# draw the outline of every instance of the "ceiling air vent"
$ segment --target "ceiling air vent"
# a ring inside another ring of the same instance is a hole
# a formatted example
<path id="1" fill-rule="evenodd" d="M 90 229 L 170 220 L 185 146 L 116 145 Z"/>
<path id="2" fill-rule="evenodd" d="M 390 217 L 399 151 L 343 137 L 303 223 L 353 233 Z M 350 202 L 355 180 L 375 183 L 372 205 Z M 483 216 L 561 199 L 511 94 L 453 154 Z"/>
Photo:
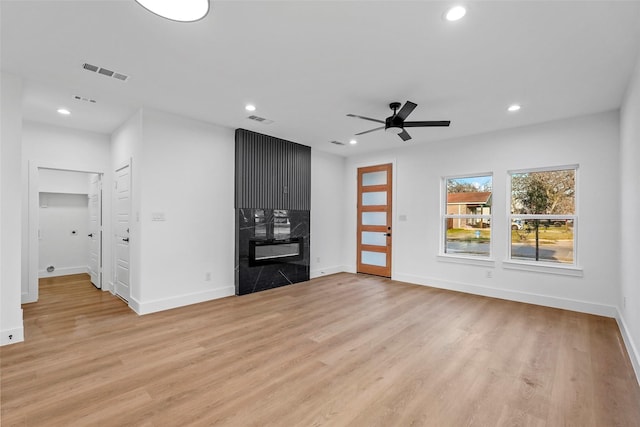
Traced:
<path id="1" fill-rule="evenodd" d="M 84 63 L 82 67 L 86 70 L 93 72 L 97 72 L 99 74 L 117 79 L 121 81 L 127 81 L 130 76 L 117 72 L 111 70 L 106 68 L 93 65 L 88 63 Z"/>
<path id="2" fill-rule="evenodd" d="M 99 68 L 99 67 L 86 63 L 84 63 L 83 66 L 84 69 L 87 70 L 94 72 L 97 72 Z"/>
<path id="3" fill-rule="evenodd" d="M 100 68 L 98 71 L 99 74 L 102 74 L 109 77 L 113 76 L 114 72 L 110 70 L 104 68 Z"/>
<path id="4" fill-rule="evenodd" d="M 334 140 L 330 141 L 330 143 L 341 146 L 345 146 L 346 144 L 342 142 Z"/>
<path id="5" fill-rule="evenodd" d="M 273 121 L 268 119 L 253 115 L 249 116 L 246 118 L 263 124 L 269 124 L 273 123 Z"/>
<path id="6" fill-rule="evenodd" d="M 90 98 L 84 97 L 78 95 L 74 95 L 73 98 L 79 101 L 82 101 L 96 104 L 96 100 Z"/>

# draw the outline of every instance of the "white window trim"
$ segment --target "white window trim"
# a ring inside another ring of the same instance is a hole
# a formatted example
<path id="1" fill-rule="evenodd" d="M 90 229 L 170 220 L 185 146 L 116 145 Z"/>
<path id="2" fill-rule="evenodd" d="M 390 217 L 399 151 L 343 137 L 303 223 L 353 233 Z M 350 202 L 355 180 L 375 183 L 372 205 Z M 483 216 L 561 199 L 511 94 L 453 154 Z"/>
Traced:
<path id="1" fill-rule="evenodd" d="M 578 195 L 579 183 L 579 164 L 511 170 L 507 171 L 506 199 L 507 223 L 509 227 L 506 250 L 507 258 L 503 262 L 504 269 L 538 272 L 561 275 L 583 277 L 583 271 L 578 262 L 578 237 L 579 199 Z M 574 213 L 570 215 L 520 215 L 511 213 L 512 181 L 512 174 L 558 171 L 561 170 L 574 170 L 575 174 Z M 515 219 L 569 219 L 573 220 L 573 263 L 553 263 L 545 261 L 530 261 L 511 258 L 511 222 Z"/>
<path id="2" fill-rule="evenodd" d="M 484 267 L 495 267 L 495 261 L 493 258 L 489 258 L 480 256 L 473 256 L 461 254 L 448 254 L 439 254 L 436 259 L 441 262 L 455 263 L 459 264 L 476 265 Z"/>
<path id="3" fill-rule="evenodd" d="M 438 260 L 446 262 L 477 265 L 488 267 L 494 267 L 495 263 L 493 256 L 494 252 L 493 231 L 491 227 L 489 229 L 490 236 L 489 245 L 489 256 L 477 255 L 479 256 L 460 254 L 461 253 L 451 254 L 445 252 L 446 241 L 446 219 L 450 218 L 467 219 L 476 219 L 478 218 L 491 220 L 489 222 L 493 223 L 493 213 L 490 215 L 483 214 L 479 215 L 461 214 L 447 214 L 447 180 L 481 177 L 491 177 L 491 182 L 492 192 L 493 194 L 493 181 L 494 177 L 492 172 L 477 173 L 461 175 L 445 176 L 441 177 L 440 232 Z M 491 210 L 493 211 L 493 205 Z"/>

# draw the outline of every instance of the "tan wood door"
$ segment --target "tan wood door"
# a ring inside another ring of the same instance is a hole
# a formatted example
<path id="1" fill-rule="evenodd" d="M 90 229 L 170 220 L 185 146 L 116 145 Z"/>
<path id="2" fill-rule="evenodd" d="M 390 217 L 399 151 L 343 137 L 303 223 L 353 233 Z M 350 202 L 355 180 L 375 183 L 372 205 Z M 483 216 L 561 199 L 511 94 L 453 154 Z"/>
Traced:
<path id="1" fill-rule="evenodd" d="M 362 273 L 387 277 L 391 277 L 392 229 L 392 163 L 374 166 L 358 168 L 357 241 L 357 272 Z"/>

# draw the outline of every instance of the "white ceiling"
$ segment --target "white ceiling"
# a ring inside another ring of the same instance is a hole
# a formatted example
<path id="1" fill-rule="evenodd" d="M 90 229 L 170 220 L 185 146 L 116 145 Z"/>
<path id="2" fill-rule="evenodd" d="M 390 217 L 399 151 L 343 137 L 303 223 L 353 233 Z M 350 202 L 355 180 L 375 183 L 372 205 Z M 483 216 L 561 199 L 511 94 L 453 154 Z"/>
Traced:
<path id="1" fill-rule="evenodd" d="M 234 128 L 240 127 L 298 142 L 321 150 L 346 155 L 433 141 L 620 108 L 640 47 L 640 1 L 467 1 L 468 16 L 454 24 L 443 20 L 443 14 L 452 2 L 424 1 L 213 1 L 211 13 L 203 20 L 189 24 L 168 21 L 151 14 L 131 0 L 37 1 L 25 0 L 1 1 L 1 70 L 24 78 L 23 114 L 26 119 L 109 134 L 140 107 L 150 107 Z M 347 117 L 347 112 L 382 119 L 390 115 L 388 102 L 411 100 L 419 105 L 408 120 L 452 120 L 451 128 L 408 128 L 413 139 L 405 143 L 397 136 L 380 131 L 358 137 L 358 145 L 341 147 L 328 143 L 332 140 L 348 142 L 355 133 L 376 127 L 375 123 Z M 131 76 L 125 83 L 81 69 L 85 61 Z M 261 124 L 245 119 L 250 113 L 273 120 L 273 124 Z M 519 113 L 506 113 L 507 105 L 516 102 L 523 105 Z M 59 116 L 55 111 L 63 106 L 73 111 L 70 117 Z M 97 100 L 95 104 L 73 100 L 73 94 Z M 258 109 L 253 113 L 244 111 L 245 103 L 255 103 Z"/>

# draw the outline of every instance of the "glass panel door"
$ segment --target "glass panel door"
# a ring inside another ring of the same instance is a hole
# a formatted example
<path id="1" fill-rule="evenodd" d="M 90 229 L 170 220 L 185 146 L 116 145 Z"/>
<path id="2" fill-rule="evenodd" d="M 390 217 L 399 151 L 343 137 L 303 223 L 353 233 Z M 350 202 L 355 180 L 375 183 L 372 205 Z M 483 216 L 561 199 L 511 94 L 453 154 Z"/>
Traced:
<path id="1" fill-rule="evenodd" d="M 357 271 L 361 273 L 372 274 L 391 278 L 391 260 L 392 238 L 391 230 L 392 218 L 392 164 L 358 168 L 358 227 L 357 256 Z"/>

